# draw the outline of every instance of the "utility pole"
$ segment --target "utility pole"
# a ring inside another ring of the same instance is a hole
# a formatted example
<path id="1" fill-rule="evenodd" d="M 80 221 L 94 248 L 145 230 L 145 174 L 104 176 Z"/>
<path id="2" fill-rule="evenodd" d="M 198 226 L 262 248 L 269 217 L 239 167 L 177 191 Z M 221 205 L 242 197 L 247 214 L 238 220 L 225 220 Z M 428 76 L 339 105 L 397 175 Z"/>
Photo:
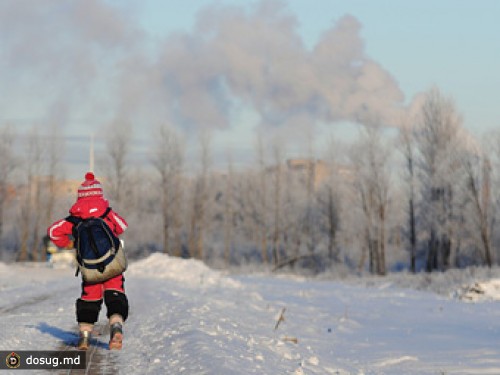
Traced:
<path id="1" fill-rule="evenodd" d="M 94 172 L 94 134 L 92 133 L 90 137 L 90 143 L 89 160 L 89 172 Z"/>

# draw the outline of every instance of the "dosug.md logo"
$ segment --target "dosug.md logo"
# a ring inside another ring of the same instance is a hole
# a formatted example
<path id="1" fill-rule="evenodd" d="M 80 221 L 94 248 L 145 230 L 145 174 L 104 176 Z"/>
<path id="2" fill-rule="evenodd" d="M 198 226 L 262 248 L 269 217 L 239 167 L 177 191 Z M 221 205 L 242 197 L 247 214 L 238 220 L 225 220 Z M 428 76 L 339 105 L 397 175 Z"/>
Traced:
<path id="1" fill-rule="evenodd" d="M 6 359 L 6 364 L 8 368 L 14 369 L 19 367 L 21 363 L 21 359 L 19 355 L 14 352 L 13 352 L 7 356 Z"/>

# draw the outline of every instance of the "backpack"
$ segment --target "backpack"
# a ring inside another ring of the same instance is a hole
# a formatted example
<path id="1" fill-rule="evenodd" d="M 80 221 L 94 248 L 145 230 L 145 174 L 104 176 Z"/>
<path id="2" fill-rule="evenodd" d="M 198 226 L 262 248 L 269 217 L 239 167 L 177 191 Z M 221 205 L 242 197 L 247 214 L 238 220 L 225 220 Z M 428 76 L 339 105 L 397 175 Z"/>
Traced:
<path id="1" fill-rule="evenodd" d="M 70 216 L 65 219 L 73 224 L 73 230 L 74 244 L 76 251 L 76 258 L 78 263 L 78 267 L 75 276 L 77 276 L 80 271 L 84 280 L 89 283 L 97 283 L 105 281 L 124 272 L 127 266 L 127 262 L 123 250 L 121 242 L 108 225 L 104 219 L 112 209 L 108 207 L 103 215 L 99 217 L 92 217 L 85 219 L 78 217 Z"/>

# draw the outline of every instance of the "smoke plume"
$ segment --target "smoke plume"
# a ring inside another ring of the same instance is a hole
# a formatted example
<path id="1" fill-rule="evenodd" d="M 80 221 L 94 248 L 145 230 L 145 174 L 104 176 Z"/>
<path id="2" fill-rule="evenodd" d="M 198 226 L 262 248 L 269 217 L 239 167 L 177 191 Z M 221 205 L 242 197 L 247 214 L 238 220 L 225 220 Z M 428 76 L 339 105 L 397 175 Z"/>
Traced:
<path id="1" fill-rule="evenodd" d="M 191 32 L 178 32 L 157 40 L 147 33 L 133 14 L 102 0 L 92 0 L 64 2 L 57 0 L 31 1 L 7 0 L 0 2 L 0 112 L 4 122 L 10 119 L 35 119 L 48 122 L 55 121 L 72 126 L 88 126 L 96 130 L 105 123 L 122 119 L 141 126 L 167 122 L 188 131 L 206 127 L 224 129 L 239 126 L 234 121 L 234 113 L 245 107 L 256 111 L 263 127 L 309 127 L 319 122 L 334 125 L 338 121 L 358 121 L 367 116 L 387 125 L 395 125 L 403 104 L 403 95 L 393 77 L 378 63 L 367 56 L 360 33 L 362 25 L 355 17 L 346 15 L 326 30 L 312 48 L 306 47 L 298 31 L 298 21 L 282 2 L 263 1 L 244 6 L 213 5 L 199 12 L 195 26 Z"/>

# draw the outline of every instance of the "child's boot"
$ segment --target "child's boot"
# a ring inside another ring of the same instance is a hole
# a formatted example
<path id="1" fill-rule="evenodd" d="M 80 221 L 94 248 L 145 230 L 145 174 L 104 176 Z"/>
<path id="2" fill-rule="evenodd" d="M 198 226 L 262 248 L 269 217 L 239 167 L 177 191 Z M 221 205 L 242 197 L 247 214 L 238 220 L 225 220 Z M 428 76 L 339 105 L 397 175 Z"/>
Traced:
<path id="1" fill-rule="evenodd" d="M 91 333 L 92 331 L 93 326 L 89 324 L 80 324 L 79 340 L 77 345 L 77 349 L 82 350 L 88 350 L 90 343 L 92 335 Z"/>
<path id="2" fill-rule="evenodd" d="M 110 317 L 110 335 L 109 350 L 122 350 L 123 332 L 123 318 L 119 315 L 114 315 Z"/>

